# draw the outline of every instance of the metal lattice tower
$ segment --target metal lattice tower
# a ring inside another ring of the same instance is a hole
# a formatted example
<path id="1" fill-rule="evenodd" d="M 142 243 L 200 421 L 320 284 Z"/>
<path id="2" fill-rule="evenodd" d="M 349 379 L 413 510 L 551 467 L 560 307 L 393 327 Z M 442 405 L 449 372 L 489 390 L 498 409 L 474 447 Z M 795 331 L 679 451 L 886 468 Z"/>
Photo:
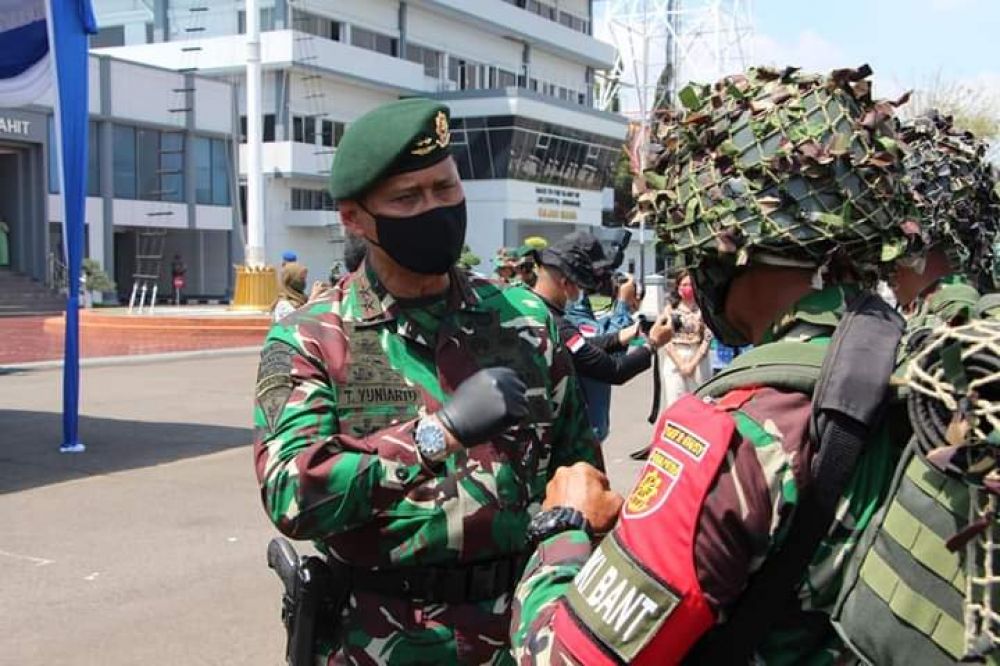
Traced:
<path id="1" fill-rule="evenodd" d="M 691 80 L 711 82 L 727 74 L 745 69 L 753 60 L 752 0 L 601 0 L 595 6 L 595 36 L 613 44 L 619 52 L 619 59 L 614 71 L 605 74 L 605 84 L 601 86 L 599 105 L 610 110 L 617 96 L 618 111 L 633 121 L 647 119 L 652 109 L 672 101 L 677 90 Z"/>

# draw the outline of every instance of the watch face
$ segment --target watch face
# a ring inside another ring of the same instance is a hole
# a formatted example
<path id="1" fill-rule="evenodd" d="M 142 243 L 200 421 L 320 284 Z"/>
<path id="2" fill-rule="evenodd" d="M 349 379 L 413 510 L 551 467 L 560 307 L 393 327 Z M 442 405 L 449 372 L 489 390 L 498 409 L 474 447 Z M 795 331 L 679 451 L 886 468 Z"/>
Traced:
<path id="1" fill-rule="evenodd" d="M 417 446 L 421 454 L 432 460 L 440 458 L 445 451 L 446 447 L 446 443 L 444 433 L 442 429 L 431 423 L 421 422 L 418 427 L 415 436 Z"/>

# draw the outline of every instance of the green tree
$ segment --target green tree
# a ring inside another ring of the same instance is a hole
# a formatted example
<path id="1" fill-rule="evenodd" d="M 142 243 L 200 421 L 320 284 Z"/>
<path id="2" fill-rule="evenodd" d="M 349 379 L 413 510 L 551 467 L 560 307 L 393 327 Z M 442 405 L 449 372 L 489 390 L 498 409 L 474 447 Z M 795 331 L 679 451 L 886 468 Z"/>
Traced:
<path id="1" fill-rule="evenodd" d="M 481 263 L 481 259 L 473 253 L 467 244 L 463 245 L 462 252 L 458 261 L 458 265 L 466 269 L 471 269 Z"/>
<path id="2" fill-rule="evenodd" d="M 90 291 L 95 291 L 106 292 L 115 290 L 115 284 L 105 272 L 99 262 L 91 258 L 85 258 L 82 262 L 81 268 L 85 281 L 86 289 Z"/>
<path id="3" fill-rule="evenodd" d="M 953 117 L 955 127 L 961 130 L 969 131 L 992 146 L 990 153 L 994 159 L 1000 159 L 1000 100 L 1000 94 L 973 83 L 965 83 L 945 80 L 940 73 L 929 78 L 913 92 L 908 103 L 899 109 L 902 117 L 914 117 L 933 109 Z"/>

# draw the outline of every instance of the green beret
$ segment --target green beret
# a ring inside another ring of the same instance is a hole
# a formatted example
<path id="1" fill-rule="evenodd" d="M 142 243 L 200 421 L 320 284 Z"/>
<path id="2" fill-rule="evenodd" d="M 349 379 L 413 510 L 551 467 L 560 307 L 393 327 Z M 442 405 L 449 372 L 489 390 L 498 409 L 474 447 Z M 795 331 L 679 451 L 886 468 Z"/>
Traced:
<path id="1" fill-rule="evenodd" d="M 449 108 L 439 102 L 422 98 L 411 98 L 388 103 L 368 112 L 349 125 L 338 146 L 331 169 L 330 192 L 334 200 L 349 199 L 361 195 L 383 178 L 432 166 L 450 155 Z"/>

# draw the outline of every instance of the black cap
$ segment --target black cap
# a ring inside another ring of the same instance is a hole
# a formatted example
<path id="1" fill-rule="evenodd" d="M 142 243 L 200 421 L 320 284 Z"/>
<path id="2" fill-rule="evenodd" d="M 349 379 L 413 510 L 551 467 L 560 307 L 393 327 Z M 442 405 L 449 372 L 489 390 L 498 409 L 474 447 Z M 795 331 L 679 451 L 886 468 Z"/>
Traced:
<path id="1" fill-rule="evenodd" d="M 576 285 L 586 290 L 595 290 L 610 270 L 610 263 L 600 242 L 593 234 L 578 231 L 567 235 L 537 253 L 538 263 L 558 269 Z"/>

